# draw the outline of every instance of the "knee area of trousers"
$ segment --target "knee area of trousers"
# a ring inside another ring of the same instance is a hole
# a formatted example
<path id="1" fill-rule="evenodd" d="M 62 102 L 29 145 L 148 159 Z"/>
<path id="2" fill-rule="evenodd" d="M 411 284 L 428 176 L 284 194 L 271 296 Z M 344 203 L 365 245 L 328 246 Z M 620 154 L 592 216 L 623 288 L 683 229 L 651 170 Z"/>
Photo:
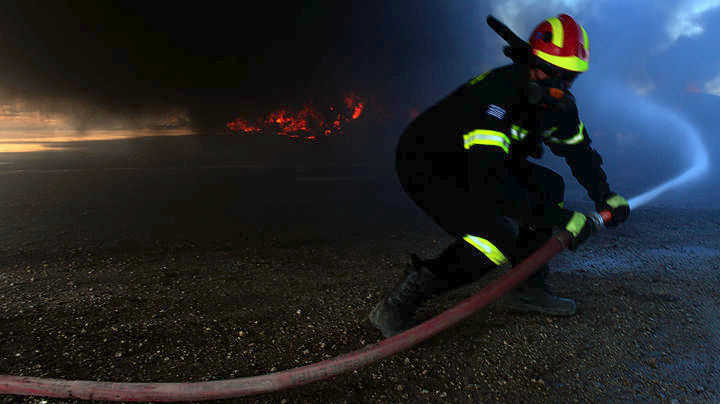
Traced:
<path id="1" fill-rule="evenodd" d="M 565 182 L 562 176 L 558 174 L 553 172 L 553 174 L 551 177 L 551 182 L 549 185 L 549 190 L 553 200 L 559 203 L 563 201 L 564 199 Z"/>
<path id="2" fill-rule="evenodd" d="M 506 255 L 496 246 L 488 240 L 475 236 L 467 235 L 462 239 L 465 241 L 464 248 L 462 248 L 461 253 L 466 261 L 474 262 L 476 266 L 485 268 L 503 265 L 509 261 Z"/>

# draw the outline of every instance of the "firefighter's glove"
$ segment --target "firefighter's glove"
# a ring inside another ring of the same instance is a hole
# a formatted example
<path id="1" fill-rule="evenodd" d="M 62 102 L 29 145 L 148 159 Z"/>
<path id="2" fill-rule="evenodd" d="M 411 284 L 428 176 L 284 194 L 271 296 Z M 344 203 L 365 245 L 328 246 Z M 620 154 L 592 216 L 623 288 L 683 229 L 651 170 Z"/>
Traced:
<path id="1" fill-rule="evenodd" d="M 570 243 L 568 247 L 570 250 L 575 251 L 579 245 L 585 241 L 592 233 L 593 228 L 593 224 L 591 220 L 583 214 L 579 212 L 573 212 L 573 214 L 569 220 L 565 225 L 565 230 L 569 232 L 571 236 Z"/>
<path id="2" fill-rule="evenodd" d="M 611 220 L 604 224 L 608 227 L 613 227 L 625 221 L 629 215 L 630 211 L 629 204 L 625 198 L 615 193 L 609 193 L 604 197 L 604 201 L 596 203 L 596 208 L 597 212 L 608 211 L 611 213 Z"/>

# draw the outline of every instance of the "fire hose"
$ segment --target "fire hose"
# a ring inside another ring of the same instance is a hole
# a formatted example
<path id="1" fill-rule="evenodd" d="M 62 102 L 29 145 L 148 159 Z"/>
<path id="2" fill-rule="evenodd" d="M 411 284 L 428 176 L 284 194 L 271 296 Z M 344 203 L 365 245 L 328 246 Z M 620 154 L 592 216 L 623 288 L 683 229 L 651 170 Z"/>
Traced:
<path id="1" fill-rule="evenodd" d="M 288 370 L 263 375 L 216 381 L 183 383 L 131 383 L 88 381 L 78 381 L 48 378 L 9 376 L 0 375 L 0 394 L 115 401 L 148 401 L 161 402 L 206 400 L 232 398 L 273 392 L 322 380 L 359 368 L 409 348 L 454 325 L 500 297 L 536 271 L 543 265 L 569 245 L 571 236 L 566 230 L 554 235 L 530 256 L 479 291 L 458 304 L 425 322 L 392 337 L 353 352 L 320 362 Z M 587 215 L 593 222 L 595 231 L 600 231 L 611 217 L 608 211 Z"/>

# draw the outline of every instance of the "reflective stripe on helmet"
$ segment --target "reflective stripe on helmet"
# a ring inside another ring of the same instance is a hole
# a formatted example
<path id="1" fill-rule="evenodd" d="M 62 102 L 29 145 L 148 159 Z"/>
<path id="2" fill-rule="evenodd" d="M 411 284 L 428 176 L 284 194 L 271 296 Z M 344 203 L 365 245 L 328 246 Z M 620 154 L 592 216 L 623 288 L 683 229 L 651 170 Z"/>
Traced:
<path id="1" fill-rule="evenodd" d="M 470 235 L 466 235 L 463 239 L 464 240 L 472 245 L 480 251 L 485 255 L 493 262 L 497 265 L 502 265 L 508 262 L 508 260 L 504 254 L 494 245 L 489 241 L 485 239 L 478 237 Z"/>
<path id="2" fill-rule="evenodd" d="M 570 16 L 566 14 L 561 14 L 556 17 L 550 18 L 540 23 L 532 33 L 529 40 L 533 55 L 552 65 L 569 71 L 580 72 L 587 71 L 589 66 L 589 40 L 586 30 Z"/>
<path id="3" fill-rule="evenodd" d="M 590 46 L 589 43 L 589 39 L 587 34 L 584 28 L 580 25 L 579 25 L 582 31 L 583 35 L 583 42 L 585 49 L 588 49 L 588 51 Z"/>
<path id="4" fill-rule="evenodd" d="M 552 29 L 552 43 L 559 48 L 563 48 L 564 36 L 564 32 L 563 28 L 562 23 L 558 18 L 554 17 L 547 20 L 551 25 Z"/>
<path id="5" fill-rule="evenodd" d="M 489 130 L 482 130 L 475 130 L 463 135 L 464 144 L 464 148 L 467 149 L 474 145 L 487 145 L 499 147 L 503 149 L 505 153 L 509 153 L 509 150 L 511 141 L 506 135 L 501 132 Z"/>
<path id="6" fill-rule="evenodd" d="M 551 64 L 562 68 L 568 70 L 579 72 L 583 72 L 588 71 L 589 65 L 588 61 L 583 60 L 575 56 L 567 56 L 569 57 L 551 55 L 543 52 L 539 50 L 533 50 L 534 54 L 547 62 Z"/>

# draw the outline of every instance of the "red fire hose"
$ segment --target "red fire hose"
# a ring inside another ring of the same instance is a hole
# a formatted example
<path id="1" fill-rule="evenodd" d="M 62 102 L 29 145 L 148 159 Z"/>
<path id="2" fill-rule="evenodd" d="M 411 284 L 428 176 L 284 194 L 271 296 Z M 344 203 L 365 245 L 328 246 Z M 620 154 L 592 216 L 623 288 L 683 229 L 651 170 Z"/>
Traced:
<path id="1" fill-rule="evenodd" d="M 413 346 L 459 322 L 495 300 L 524 280 L 566 247 L 571 239 L 569 233 L 562 231 L 552 237 L 540 248 L 519 264 L 478 292 L 437 316 L 413 328 L 365 348 L 327 360 L 301 367 L 264 375 L 217 381 L 185 383 L 125 383 L 69 380 L 29 377 L 7 376 L 0 375 L 0 394 L 42 396 L 46 397 L 117 401 L 190 401 L 233 398 L 277 391 L 326 379 L 382 359 Z M 589 216 L 599 230 L 610 217 L 606 212 Z"/>

